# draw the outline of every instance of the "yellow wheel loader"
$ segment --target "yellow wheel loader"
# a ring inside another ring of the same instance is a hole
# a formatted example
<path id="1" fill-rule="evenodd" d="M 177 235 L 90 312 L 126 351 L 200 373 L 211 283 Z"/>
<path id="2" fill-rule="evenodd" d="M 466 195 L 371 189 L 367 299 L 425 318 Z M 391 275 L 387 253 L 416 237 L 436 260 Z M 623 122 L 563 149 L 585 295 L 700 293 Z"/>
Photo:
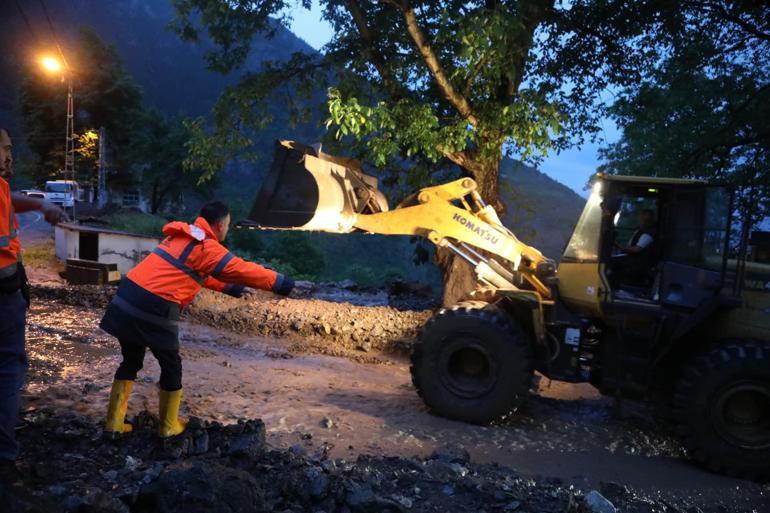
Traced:
<path id="1" fill-rule="evenodd" d="M 603 395 L 649 401 L 670 414 L 690 456 L 711 470 L 757 479 L 770 478 L 770 263 L 764 235 L 759 232 L 751 255 L 746 245 L 733 257 L 730 242 L 735 240 L 732 195 L 728 189 L 697 180 L 599 176 L 558 264 L 517 239 L 500 221 L 495 211 L 482 200 L 471 178 L 422 189 L 391 210 L 372 176 L 367 176 L 356 161 L 324 154 L 319 148 L 283 141 L 276 143 L 275 158 L 244 227 L 422 236 L 466 261 L 475 270 L 479 286 L 453 307 L 441 309 L 424 325 L 412 353 L 412 378 L 416 389 L 434 414 L 481 425 L 512 415 L 527 397 L 535 370 L 550 379 L 593 384 Z M 637 219 L 645 218 L 647 224 L 641 237 Z M 645 234 L 646 247 L 639 251 Z"/>

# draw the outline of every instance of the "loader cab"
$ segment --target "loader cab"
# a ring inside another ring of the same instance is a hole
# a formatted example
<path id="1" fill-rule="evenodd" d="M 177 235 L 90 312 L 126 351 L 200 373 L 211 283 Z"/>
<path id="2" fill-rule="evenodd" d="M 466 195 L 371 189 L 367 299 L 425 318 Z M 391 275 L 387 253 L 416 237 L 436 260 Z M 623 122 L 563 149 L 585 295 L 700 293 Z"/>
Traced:
<path id="1" fill-rule="evenodd" d="M 559 267 L 559 296 L 573 312 L 590 317 L 604 317 L 615 305 L 653 310 L 667 307 L 695 309 L 724 288 L 727 278 L 726 266 L 730 228 L 731 194 L 727 189 L 700 181 L 642 177 L 604 177 L 598 179 L 562 256 Z"/>

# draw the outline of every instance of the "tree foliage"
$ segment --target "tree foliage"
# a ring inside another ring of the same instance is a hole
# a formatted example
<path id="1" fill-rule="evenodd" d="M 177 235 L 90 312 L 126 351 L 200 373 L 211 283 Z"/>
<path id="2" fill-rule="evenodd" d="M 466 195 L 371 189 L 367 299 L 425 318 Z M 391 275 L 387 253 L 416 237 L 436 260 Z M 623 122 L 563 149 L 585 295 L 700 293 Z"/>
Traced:
<path id="1" fill-rule="evenodd" d="M 344 147 L 346 151 L 395 173 L 395 182 L 419 175 L 423 180 L 451 162 L 479 182 L 483 196 L 496 203 L 499 165 L 502 155 L 535 156 L 566 147 L 596 133 L 602 111 L 599 93 L 610 83 L 631 83 L 637 59 L 630 58 L 624 45 L 641 34 L 660 12 L 650 6 L 642 10 L 616 2 L 582 1 L 565 3 L 536 0 L 411 2 L 407 0 L 330 0 L 323 2 L 324 16 L 333 28 L 333 39 L 320 54 L 295 53 L 289 60 L 264 62 L 261 69 L 247 71 L 239 82 L 224 93 L 213 110 L 212 123 L 197 120 L 191 159 L 213 173 L 232 155 L 247 152 L 253 137 L 266 120 L 266 102 L 274 101 L 276 92 L 284 91 L 291 100 L 286 106 L 299 119 L 307 119 L 307 103 L 319 89 L 329 91 L 325 115 L 330 133 L 327 141 Z M 230 71 L 243 65 L 248 55 L 253 34 L 270 32 L 275 23 L 285 23 L 284 12 L 294 4 L 283 0 L 174 0 L 178 15 L 173 26 L 184 39 L 208 39 L 215 45 L 207 58 L 212 69 Z"/>
<path id="2" fill-rule="evenodd" d="M 84 27 L 79 32 L 70 54 L 68 76 L 48 76 L 36 66 L 26 69 L 20 92 L 20 109 L 22 116 L 22 129 L 28 144 L 36 159 L 30 170 L 35 182 L 42 183 L 47 179 L 58 178 L 57 172 L 64 164 L 65 123 L 66 117 L 67 80 L 72 80 L 74 96 L 76 138 L 81 139 L 87 131 L 105 127 L 109 134 L 116 167 L 124 164 L 125 151 L 132 143 L 132 133 L 141 108 L 142 91 L 123 66 L 114 48 L 102 41 L 94 31 Z M 93 181 L 93 159 L 87 160 L 84 167 L 79 170 L 79 178 L 85 182 Z"/>
<path id="3" fill-rule="evenodd" d="M 183 194 L 190 191 L 202 196 L 207 196 L 207 192 L 217 185 L 209 182 L 205 188 L 200 185 L 201 171 L 194 169 L 185 169 L 184 162 L 187 156 L 187 144 L 190 138 L 190 133 L 180 120 L 170 119 L 158 111 L 153 109 L 143 112 L 139 121 L 142 130 L 135 131 L 133 144 L 129 154 L 137 173 L 141 173 L 140 179 L 144 197 L 149 201 L 150 211 L 153 215 L 162 209 L 168 202 L 175 202 L 179 205 L 183 204 Z"/>
<path id="4" fill-rule="evenodd" d="M 78 179 L 83 183 L 96 183 L 99 144 L 98 131 L 100 127 L 106 128 L 109 171 L 108 182 L 140 185 L 153 215 L 174 201 L 181 205 L 184 191 L 205 194 L 199 183 L 201 172 L 196 169 L 187 169 L 182 165 L 187 156 L 187 144 L 193 136 L 180 119 L 170 119 L 157 110 L 145 109 L 142 104 L 142 90 L 124 67 L 115 49 L 101 40 L 93 30 L 86 28 L 80 30 L 70 54 L 70 77 L 73 82 L 75 113 L 75 145 Z M 41 71 L 32 68 L 27 70 L 21 89 L 21 106 L 24 135 L 37 160 L 32 167 L 33 178 L 39 183 L 52 178 L 60 178 L 57 174 L 63 163 L 67 86 L 60 78 L 43 75 Z M 217 185 L 209 183 L 206 190 Z"/>
<path id="5" fill-rule="evenodd" d="M 622 139 L 603 150 L 603 171 L 621 174 L 703 178 L 736 185 L 739 193 L 739 209 L 744 219 L 758 220 L 770 214 L 770 47 L 770 7 L 765 2 L 747 1 L 694 1 L 681 3 L 682 9 L 672 14 L 668 25 L 660 29 L 656 51 L 660 58 L 647 66 L 641 80 L 620 90 L 616 101 L 609 111 L 623 131 Z"/>
<path id="6" fill-rule="evenodd" d="M 499 209 L 498 182 L 501 158 L 505 155 L 532 158 L 596 138 L 607 110 L 606 91 L 620 91 L 629 110 L 638 112 L 635 93 L 678 74 L 682 83 L 677 92 L 686 97 L 686 87 L 700 77 L 695 73 L 681 74 L 678 66 L 686 65 L 707 81 L 752 65 L 751 56 L 764 60 L 766 53 L 742 52 L 764 37 L 768 18 L 765 5 L 756 1 L 700 0 L 667 1 L 579 0 L 442 0 L 326 0 L 321 3 L 334 35 L 320 54 L 296 53 L 286 61 L 268 60 L 258 69 L 250 69 L 219 98 L 210 120 L 196 120 L 191 162 L 202 162 L 208 174 L 216 172 L 234 154 L 247 154 L 260 127 L 266 122 L 266 104 L 283 94 L 289 99 L 285 107 L 299 118 L 307 114 L 307 103 L 319 89 L 328 91 L 325 109 L 327 137 L 333 151 L 339 150 L 380 167 L 387 182 L 409 188 L 446 177 L 436 172 L 454 164 L 461 174 L 475 177 L 483 197 Z M 285 14 L 295 3 L 284 0 L 174 0 L 178 15 L 173 27 L 186 39 L 207 39 L 214 45 L 207 58 L 211 68 L 227 72 L 243 67 L 255 33 L 270 33 L 276 23 L 286 23 Z M 445 287 L 445 301 L 468 289 L 472 280 Z M 450 258 L 441 262 L 448 280 L 460 269 Z M 620 102 L 611 111 L 623 124 L 631 120 Z M 610 161 L 621 162 L 623 147 L 618 146 Z M 707 115 L 714 129 L 727 121 Z M 645 150 L 624 160 L 642 161 Z M 720 55 L 733 63 L 719 69 Z M 674 100 L 665 89 L 658 91 L 669 102 Z M 729 39 L 736 26 L 742 35 Z M 689 97 L 693 107 L 700 107 L 696 98 Z"/>

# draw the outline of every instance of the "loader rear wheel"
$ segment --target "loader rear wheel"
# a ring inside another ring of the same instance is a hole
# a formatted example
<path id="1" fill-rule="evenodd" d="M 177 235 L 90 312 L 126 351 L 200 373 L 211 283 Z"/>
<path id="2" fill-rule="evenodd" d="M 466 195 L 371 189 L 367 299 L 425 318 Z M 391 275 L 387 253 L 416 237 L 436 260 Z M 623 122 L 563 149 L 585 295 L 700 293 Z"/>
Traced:
<path id="1" fill-rule="evenodd" d="M 695 359 L 685 370 L 678 384 L 674 400 L 674 409 L 683 439 L 684 446 L 695 460 L 713 471 L 752 479 L 765 480 L 770 479 L 770 344 L 755 342 L 738 342 L 722 345 Z"/>
<path id="2" fill-rule="evenodd" d="M 413 350 L 411 372 L 414 385 L 432 412 L 441 416 L 472 423 L 483 424 L 506 417 L 517 409 L 526 397 L 533 376 L 532 351 L 529 338 L 501 311 L 492 305 L 476 302 L 467 302 L 439 312 L 423 328 Z"/>

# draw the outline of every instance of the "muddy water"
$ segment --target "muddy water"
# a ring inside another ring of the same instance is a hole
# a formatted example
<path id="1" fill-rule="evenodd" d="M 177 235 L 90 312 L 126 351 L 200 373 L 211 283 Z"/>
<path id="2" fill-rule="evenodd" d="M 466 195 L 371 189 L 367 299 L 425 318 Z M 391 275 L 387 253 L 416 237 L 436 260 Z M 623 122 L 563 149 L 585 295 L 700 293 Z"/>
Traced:
<path id="1" fill-rule="evenodd" d="M 709 508 L 718 504 L 770 512 L 769 488 L 743 481 L 710 474 L 686 463 L 677 442 L 653 424 L 633 418 L 621 419 L 615 414 L 612 402 L 597 395 L 590 387 L 543 382 L 522 411 L 507 424 L 487 427 L 473 426 L 431 416 L 409 383 L 408 362 L 381 356 L 386 364 L 361 364 L 343 358 L 293 353 L 291 341 L 248 337 L 183 322 L 182 333 L 186 414 L 229 423 L 244 417 L 262 417 L 268 428 L 268 442 L 275 446 L 303 445 L 310 454 L 326 452 L 333 457 L 352 458 L 360 454 L 399 455 L 425 455 L 441 444 L 452 443 L 466 447 L 475 461 L 505 463 L 525 474 L 554 476 L 581 486 L 593 487 L 602 481 L 620 481 L 648 494 L 658 493 L 674 502 L 683 497 Z M 112 375 L 119 361 L 118 343 L 96 329 L 100 312 L 48 302 L 31 310 L 28 342 L 31 359 L 30 381 L 26 392 L 28 415 L 57 409 L 72 410 L 100 419 L 105 409 Z M 143 409 L 157 410 L 156 381 L 160 371 L 152 356 L 148 356 L 130 402 L 129 417 Z"/>

